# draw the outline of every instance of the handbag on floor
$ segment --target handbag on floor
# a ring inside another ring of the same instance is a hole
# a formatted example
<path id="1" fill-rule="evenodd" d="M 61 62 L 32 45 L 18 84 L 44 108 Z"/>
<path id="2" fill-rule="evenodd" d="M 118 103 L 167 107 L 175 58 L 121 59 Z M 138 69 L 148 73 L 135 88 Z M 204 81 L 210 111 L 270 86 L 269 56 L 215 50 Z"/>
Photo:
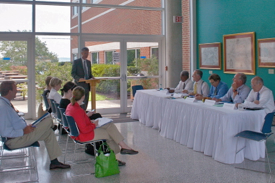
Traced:
<path id="1" fill-rule="evenodd" d="M 100 147 L 98 151 L 98 153 L 96 157 L 95 172 L 95 177 L 100 178 L 100 177 L 104 177 L 112 175 L 119 174 L 120 172 L 118 165 L 118 160 L 117 162 L 116 157 L 114 152 L 111 148 L 110 150 L 109 144 L 108 146 L 107 143 L 103 143 Z M 103 152 L 103 148 L 104 144 L 107 148 L 107 150 Z M 107 153 L 103 153 L 105 152 L 109 152 Z"/>
<path id="2" fill-rule="evenodd" d="M 85 147 L 85 153 L 89 154 L 90 155 L 95 156 L 94 151 L 94 146 L 90 144 L 86 144 Z M 103 143 L 101 142 L 95 142 L 96 149 L 98 150 L 99 149 L 101 144 Z M 103 150 L 107 148 L 105 145 L 104 146 Z"/>

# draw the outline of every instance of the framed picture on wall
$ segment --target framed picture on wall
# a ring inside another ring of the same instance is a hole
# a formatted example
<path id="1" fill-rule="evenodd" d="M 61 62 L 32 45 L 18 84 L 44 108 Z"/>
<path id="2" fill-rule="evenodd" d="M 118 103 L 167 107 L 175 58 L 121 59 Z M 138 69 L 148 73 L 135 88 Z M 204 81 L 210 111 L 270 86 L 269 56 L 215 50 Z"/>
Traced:
<path id="1" fill-rule="evenodd" d="M 259 39 L 258 42 L 258 66 L 261 67 L 275 67 L 275 38 L 270 38 L 268 39 Z"/>
<path id="2" fill-rule="evenodd" d="M 216 69 L 220 70 L 221 68 L 221 43 L 210 43 L 206 44 L 199 44 L 199 55 L 200 69 Z"/>
<path id="3" fill-rule="evenodd" d="M 255 75 L 255 33 L 253 32 L 250 32 L 246 33 L 241 33 L 237 34 L 225 35 L 223 37 L 223 42 L 224 62 L 224 73 L 236 73 L 241 72 L 246 74 Z"/>

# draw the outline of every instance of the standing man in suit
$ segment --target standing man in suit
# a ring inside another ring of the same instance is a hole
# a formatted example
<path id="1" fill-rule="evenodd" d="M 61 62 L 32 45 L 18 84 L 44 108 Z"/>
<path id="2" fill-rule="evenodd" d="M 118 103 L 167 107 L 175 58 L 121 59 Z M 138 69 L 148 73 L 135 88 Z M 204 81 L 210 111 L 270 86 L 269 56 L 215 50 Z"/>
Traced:
<path id="1" fill-rule="evenodd" d="M 82 57 L 78 59 L 74 60 L 72 68 L 71 74 L 74 79 L 76 84 L 79 86 L 83 87 L 85 90 L 85 97 L 84 104 L 85 104 L 83 108 L 85 110 L 87 109 L 89 98 L 90 85 L 89 84 L 84 82 L 84 80 L 93 79 L 94 79 L 91 69 L 91 61 L 89 60 L 87 60 L 87 58 L 89 54 L 89 50 L 86 46 L 81 49 L 81 53 Z"/>

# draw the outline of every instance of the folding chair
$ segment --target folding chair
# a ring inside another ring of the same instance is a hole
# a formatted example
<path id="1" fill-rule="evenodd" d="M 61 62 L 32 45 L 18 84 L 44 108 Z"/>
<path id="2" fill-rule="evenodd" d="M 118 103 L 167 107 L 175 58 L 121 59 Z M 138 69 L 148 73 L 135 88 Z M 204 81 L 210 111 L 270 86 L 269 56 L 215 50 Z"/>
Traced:
<path id="1" fill-rule="evenodd" d="M 98 150 L 97 148 L 96 150 L 96 146 L 95 144 L 96 142 L 100 142 L 102 143 L 107 140 L 103 139 L 97 140 L 95 140 L 84 142 L 79 141 L 74 138 L 75 137 L 79 136 L 79 130 L 77 126 L 73 117 L 66 115 L 65 116 L 67 119 L 68 124 L 70 131 L 69 135 L 75 144 L 74 151 L 74 156 L 75 158 L 76 149 L 76 145 L 82 145 L 91 144 L 94 148 L 94 153 L 96 154 Z M 67 149 L 67 144 L 66 147 L 64 158 L 64 163 L 65 161 L 65 160 Z"/>
<path id="2" fill-rule="evenodd" d="M 268 113 L 265 117 L 265 119 L 261 132 L 262 133 L 253 131 L 246 130 L 239 133 L 234 136 L 237 137 L 236 150 L 235 152 L 234 165 L 236 161 L 236 157 L 237 153 L 238 153 L 245 148 L 245 146 L 242 148 L 238 150 L 237 151 L 238 142 L 239 138 L 243 138 L 251 140 L 260 142 L 264 140 L 266 141 L 267 139 L 267 138 L 273 134 L 271 130 L 272 121 L 274 116 L 274 112 L 272 113 Z M 269 160 L 266 144 L 266 142 L 265 143 L 265 151 L 269 168 L 269 173 L 271 173 L 270 163 Z M 239 168 L 241 167 L 237 167 L 235 168 Z M 243 169 L 245 168 L 240 168 Z M 250 170 L 249 168 L 248 170 Z M 254 171 L 256 171 L 255 169 Z"/>
<path id="3" fill-rule="evenodd" d="M 52 99 L 50 99 L 51 107 L 52 111 L 52 115 L 56 120 L 57 115 L 57 111 L 55 103 L 57 103 Z"/>
<path id="4" fill-rule="evenodd" d="M 35 182 L 39 180 L 37 169 L 37 165 L 36 158 L 34 150 L 34 147 L 38 147 L 40 146 L 39 142 L 35 142 L 29 146 L 16 149 L 11 149 L 4 143 L 8 140 L 6 139 L 8 138 L 2 137 L 2 138 L 1 159 L 0 160 L 1 161 L 0 168 L 0 173 L 11 172 L 18 171 L 22 171 L 29 170 L 30 172 L 30 179 L 31 179 L 32 175 L 31 172 L 32 168 L 35 172 L 35 180 L 32 180 L 26 181 L 28 182 L 33 181 L 31 182 L 35 181 Z M 6 167 L 2 167 L 4 166 L 2 161 L 4 160 L 13 159 L 11 160 L 17 159 L 19 159 L 30 158 L 30 165 L 20 166 Z M 28 156 L 27 154 L 19 155 L 7 154 L 9 155 L 4 155 L 4 151 L 10 151 L 10 152 L 18 150 L 22 150 L 23 149 L 27 149 L 28 153 Z"/>
<path id="5" fill-rule="evenodd" d="M 137 90 L 143 90 L 143 86 L 141 85 L 135 85 L 133 86 L 132 87 L 132 93 L 133 97 L 134 97 Z"/>
<path id="6" fill-rule="evenodd" d="M 42 94 L 41 96 L 42 96 L 46 109 L 47 111 L 50 107 L 47 97 L 47 96 Z"/>
<path id="7" fill-rule="evenodd" d="M 61 136 L 62 134 L 62 115 L 61 114 L 63 113 L 60 113 L 59 106 L 60 105 L 55 102 L 53 102 L 54 107 L 56 111 L 56 119 L 59 124 L 59 131 Z"/>

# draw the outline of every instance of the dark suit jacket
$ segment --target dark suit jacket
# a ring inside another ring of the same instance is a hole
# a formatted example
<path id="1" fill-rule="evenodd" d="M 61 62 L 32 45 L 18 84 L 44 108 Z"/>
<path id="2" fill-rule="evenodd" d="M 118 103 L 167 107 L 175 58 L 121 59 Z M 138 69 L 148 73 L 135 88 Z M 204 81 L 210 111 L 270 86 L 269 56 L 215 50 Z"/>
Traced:
<path id="1" fill-rule="evenodd" d="M 84 82 L 78 82 L 80 78 L 84 78 L 84 70 L 82 62 L 82 59 L 80 58 L 75 60 L 74 59 L 73 64 L 71 74 L 74 79 L 75 83 L 79 86 L 82 86 L 84 89 L 89 91 L 90 89 L 90 88 L 89 84 L 88 84 Z M 91 69 L 91 61 L 87 60 L 86 59 L 86 63 L 88 68 L 88 72 L 89 78 L 93 78 L 92 72 Z"/>

